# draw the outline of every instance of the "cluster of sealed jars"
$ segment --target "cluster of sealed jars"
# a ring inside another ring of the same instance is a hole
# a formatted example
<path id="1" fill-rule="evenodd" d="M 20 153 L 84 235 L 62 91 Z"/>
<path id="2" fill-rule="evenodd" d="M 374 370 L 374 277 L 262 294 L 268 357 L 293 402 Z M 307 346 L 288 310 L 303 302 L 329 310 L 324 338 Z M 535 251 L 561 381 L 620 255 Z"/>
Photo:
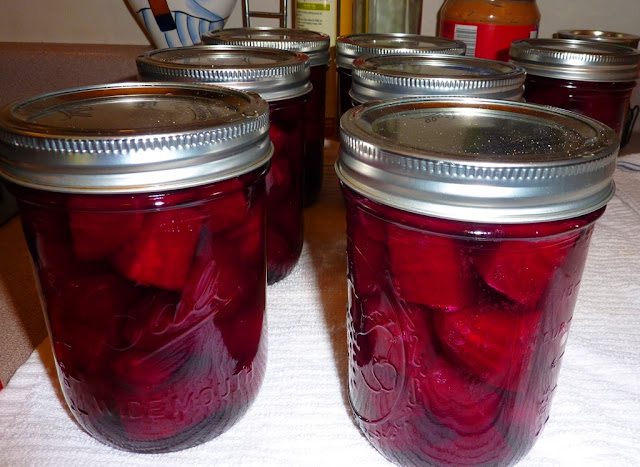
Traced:
<path id="1" fill-rule="evenodd" d="M 266 367 L 266 287 L 286 277 L 297 263 L 303 244 L 303 207 L 317 201 L 322 180 L 325 85 L 330 38 L 314 32 L 264 28 L 224 30 L 203 35 L 204 45 L 149 51 L 136 59 L 140 81 L 59 91 L 13 103 L 0 114 L 0 173 L 19 202 L 24 232 L 34 264 L 64 396 L 79 424 L 98 440 L 118 448 L 138 452 L 164 452 L 191 447 L 221 434 L 242 416 L 256 396 Z M 593 226 L 613 193 L 612 177 L 619 141 L 614 131 L 593 119 L 564 110 L 522 102 L 536 97 L 536 82 L 529 80 L 541 66 L 518 48 L 537 44 L 533 41 L 513 45 L 511 63 L 464 56 L 465 44 L 456 40 L 400 34 L 361 34 L 338 38 L 337 51 L 341 149 L 336 168 L 344 194 L 347 215 L 349 396 L 358 424 L 374 446 L 392 462 L 409 465 L 511 465 L 532 447 L 547 418 Z M 624 83 L 600 87 L 628 94 L 637 77 L 638 53 L 617 50 L 604 67 Z M 614 122 L 582 110 L 619 131 L 617 105 Z M 593 59 L 576 76 L 593 76 Z M 585 99 L 595 95 L 590 84 Z"/>

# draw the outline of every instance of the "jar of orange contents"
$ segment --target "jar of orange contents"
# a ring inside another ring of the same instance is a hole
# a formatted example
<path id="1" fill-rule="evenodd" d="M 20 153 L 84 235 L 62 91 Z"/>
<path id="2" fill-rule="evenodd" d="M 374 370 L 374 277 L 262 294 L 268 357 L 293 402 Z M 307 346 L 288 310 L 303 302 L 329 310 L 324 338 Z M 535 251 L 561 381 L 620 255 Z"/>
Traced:
<path id="1" fill-rule="evenodd" d="M 440 12 L 439 33 L 441 37 L 460 40 L 466 43 L 467 47 L 466 55 L 475 57 L 508 61 L 508 56 L 510 45 L 514 40 L 537 37 L 540 18 L 540 13 L 535 0 L 446 0 Z"/>

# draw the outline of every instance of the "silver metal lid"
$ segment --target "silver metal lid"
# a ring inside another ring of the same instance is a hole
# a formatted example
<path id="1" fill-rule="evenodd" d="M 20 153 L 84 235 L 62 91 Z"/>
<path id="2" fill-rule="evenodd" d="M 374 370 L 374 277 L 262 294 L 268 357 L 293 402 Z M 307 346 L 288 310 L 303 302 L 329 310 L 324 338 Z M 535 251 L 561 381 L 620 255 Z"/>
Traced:
<path id="1" fill-rule="evenodd" d="M 465 42 L 437 37 L 397 33 L 390 33 L 386 34 L 356 34 L 338 37 L 336 44 L 336 64 L 340 67 L 351 69 L 353 60 L 366 55 L 411 54 L 439 54 L 464 55 L 466 48 Z"/>
<path id="2" fill-rule="evenodd" d="M 406 96 L 451 96 L 480 97 L 513 100 L 521 100 L 523 92 L 526 74 L 524 69 L 509 63 L 462 56 L 420 55 L 401 55 L 392 55 L 361 57 L 353 61 L 351 96 L 355 101 L 360 103 L 376 100 L 396 98 Z"/>
<path id="3" fill-rule="evenodd" d="M 260 96 L 221 87 L 171 83 L 119 83 L 64 90 L 33 97 L 11 104 L 0 111 L 0 175 L 17 184 L 50 191 L 102 194 L 171 190 L 223 180 L 241 175 L 267 163 L 273 153 L 269 137 L 269 106 Z"/>
<path id="4" fill-rule="evenodd" d="M 630 47 L 637 48 L 640 41 L 640 36 L 626 33 L 610 31 L 596 30 L 575 29 L 573 30 L 565 29 L 557 32 L 558 38 L 568 39 L 587 40 L 595 41 Z"/>
<path id="5" fill-rule="evenodd" d="M 511 62 L 524 68 L 528 74 L 560 79 L 585 81 L 606 82 L 633 81 L 638 78 L 640 71 L 640 52 L 636 49 L 603 43 L 588 41 L 565 39 L 526 39 L 513 42 L 510 49 Z"/>
<path id="6" fill-rule="evenodd" d="M 616 165 L 619 141 L 615 132 L 600 122 L 562 109 L 518 102 L 470 98 L 429 98 L 419 97 L 367 103 L 347 111 L 341 119 L 341 145 L 336 170 L 341 181 L 356 191 L 378 202 L 404 210 L 447 219 L 489 223 L 525 223 L 570 218 L 591 212 L 605 205 L 614 193 L 613 175 Z"/>
<path id="7" fill-rule="evenodd" d="M 138 71 L 141 78 L 151 81 L 169 81 L 224 85 L 238 90 L 256 92 L 269 102 L 296 97 L 306 94 L 311 90 L 309 57 L 305 54 L 284 50 L 265 48 L 250 48 L 241 46 L 201 45 L 195 46 L 153 50 L 138 56 L 136 60 Z"/>
<path id="8" fill-rule="evenodd" d="M 247 27 L 245 28 L 233 28 L 207 32 L 201 36 L 203 44 L 222 45 L 236 45 L 248 47 L 263 47 L 294 51 L 304 53 L 310 57 L 310 66 L 325 65 L 330 62 L 330 36 L 319 32 L 291 28 Z"/>

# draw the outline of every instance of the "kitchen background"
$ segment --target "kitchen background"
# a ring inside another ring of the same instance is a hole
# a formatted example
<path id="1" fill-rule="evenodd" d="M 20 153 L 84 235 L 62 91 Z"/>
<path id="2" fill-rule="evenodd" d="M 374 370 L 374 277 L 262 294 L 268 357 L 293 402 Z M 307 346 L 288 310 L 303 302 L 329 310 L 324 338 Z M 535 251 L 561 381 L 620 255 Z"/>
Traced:
<path id="1" fill-rule="evenodd" d="M 0 0 L 0 42 L 45 42 L 97 44 L 134 44 L 143 45 L 150 44 L 124 0 Z M 637 0 L 536 0 L 541 13 L 539 37 L 550 37 L 560 29 L 600 29 L 640 35 L 640 11 Z M 445 0 L 423 0 L 422 25 L 422 35 L 436 35 L 437 14 Z M 280 0 L 249 0 L 252 10 L 277 10 Z M 238 0 L 226 27 L 242 27 L 241 0 Z M 274 20 L 252 19 L 252 26 L 278 25 Z M 640 104 L 640 90 L 637 86 L 632 97 L 632 105 Z M 290 10 L 294 0 L 288 0 Z M 640 131 L 638 123 L 634 131 Z M 290 13 L 289 22 L 293 19 Z"/>
<path id="2" fill-rule="evenodd" d="M 122 44 L 147 44 L 148 40 L 137 25 L 124 0 L 0 0 L 0 42 L 44 42 Z M 541 12 L 540 37 L 549 37 L 560 28 L 601 29 L 640 34 L 640 9 L 636 0 L 537 0 Z M 445 0 L 423 0 L 422 34 L 435 35 L 437 13 Z M 255 10 L 277 10 L 279 0 L 251 0 L 251 8 Z M 238 27 L 242 26 L 241 11 L 241 0 L 238 1 L 226 27 Z M 276 25 L 268 20 L 254 19 L 251 25 Z M 290 9 L 294 0 L 288 0 Z"/>

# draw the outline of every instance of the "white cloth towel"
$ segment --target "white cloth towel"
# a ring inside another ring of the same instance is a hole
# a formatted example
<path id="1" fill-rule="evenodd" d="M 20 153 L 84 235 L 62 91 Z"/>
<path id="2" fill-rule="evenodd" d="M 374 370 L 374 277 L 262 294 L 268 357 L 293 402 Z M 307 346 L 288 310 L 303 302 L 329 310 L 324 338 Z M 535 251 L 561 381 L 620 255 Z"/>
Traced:
<path id="1" fill-rule="evenodd" d="M 253 406 L 241 421 L 217 439 L 185 451 L 160 455 L 129 454 L 100 444 L 80 429 L 66 408 L 58 386 L 48 339 L 43 342 L 0 393 L 0 465 L 21 466 L 67 466 L 250 465 L 327 466 L 332 465 L 373 466 L 390 464 L 367 443 L 352 419 L 346 396 L 347 360 L 345 315 L 346 305 L 344 212 L 335 177 L 330 180 L 330 194 L 306 212 L 305 245 L 300 262 L 290 277 L 268 289 L 269 359 L 264 383 Z M 615 178 L 619 190 L 596 225 L 549 422 L 531 452 L 520 462 L 521 467 L 546 466 L 639 466 L 640 455 L 640 153 L 621 158 Z"/>

